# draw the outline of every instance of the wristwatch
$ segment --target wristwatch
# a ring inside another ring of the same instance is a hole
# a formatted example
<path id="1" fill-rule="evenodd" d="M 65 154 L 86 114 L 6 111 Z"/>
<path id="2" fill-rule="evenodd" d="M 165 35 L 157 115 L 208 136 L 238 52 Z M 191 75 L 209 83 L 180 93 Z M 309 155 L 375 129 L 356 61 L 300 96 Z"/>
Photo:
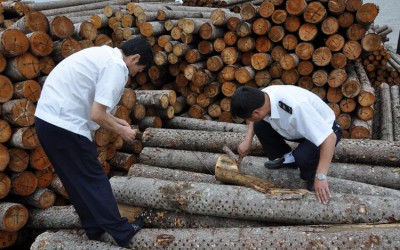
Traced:
<path id="1" fill-rule="evenodd" d="M 319 180 L 326 180 L 327 178 L 327 176 L 321 173 L 316 173 L 315 178 Z"/>

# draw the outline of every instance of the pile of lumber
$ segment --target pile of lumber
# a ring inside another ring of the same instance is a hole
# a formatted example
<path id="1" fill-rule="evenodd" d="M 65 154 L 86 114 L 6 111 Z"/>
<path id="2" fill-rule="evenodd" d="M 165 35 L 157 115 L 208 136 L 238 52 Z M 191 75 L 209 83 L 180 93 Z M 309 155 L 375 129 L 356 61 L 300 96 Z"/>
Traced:
<path id="1" fill-rule="evenodd" d="M 237 205 L 217 199 L 222 192 L 239 192 L 244 196 L 259 197 L 255 190 L 224 185 L 213 177 L 214 169 L 223 145 L 213 139 L 233 137 L 229 147 L 233 150 L 242 138 L 246 127 L 243 120 L 232 117 L 230 113 L 230 98 L 238 86 L 245 85 L 263 87 L 273 84 L 294 84 L 312 91 L 328 102 L 334 111 L 348 138 L 374 138 L 380 141 L 347 140 L 338 148 L 335 158 L 344 169 L 333 174 L 332 189 L 338 195 L 331 202 L 343 206 L 344 193 L 359 192 L 363 197 L 349 204 L 364 214 L 363 200 L 380 204 L 379 196 L 398 197 L 396 182 L 388 177 L 398 178 L 398 171 L 386 166 L 398 166 L 398 145 L 392 141 L 400 141 L 400 111 L 398 82 L 375 84 L 364 62 L 366 54 L 381 50 L 381 32 L 365 33 L 377 14 L 377 6 L 356 0 L 340 1 L 257 1 L 243 4 L 239 1 L 230 1 L 229 7 L 238 4 L 234 10 L 186 6 L 180 6 L 174 3 L 134 3 L 127 0 L 103 1 L 72 0 L 47 3 L 3 2 L 5 30 L 0 31 L 0 115 L 0 220 L 0 249 L 15 244 L 18 232 L 25 228 L 40 230 L 51 228 L 80 228 L 79 220 L 69 204 L 68 195 L 39 144 L 33 127 L 35 106 L 46 77 L 61 60 L 86 47 L 103 45 L 118 46 L 125 41 L 139 35 L 148 37 L 153 47 L 156 64 L 129 81 L 114 114 L 142 131 L 135 141 L 129 143 L 101 128 L 93 133 L 103 167 L 108 176 L 127 176 L 148 188 L 150 184 L 165 191 L 158 193 L 142 192 L 129 196 L 129 180 L 125 177 L 113 177 L 113 189 L 126 184 L 128 195 L 117 199 L 133 201 L 143 199 L 149 203 L 120 204 L 121 213 L 131 219 L 144 211 L 148 214 L 146 223 L 148 227 L 162 228 L 187 227 L 204 227 L 204 229 L 173 231 L 144 230 L 137 247 L 163 246 L 185 244 L 214 244 L 214 239 L 223 244 L 245 244 L 256 235 L 269 230 L 276 230 L 277 235 L 290 228 L 280 227 L 256 229 L 252 227 L 279 225 L 283 223 L 306 226 L 292 228 L 290 232 L 301 234 L 310 230 L 309 225 L 342 223 L 381 222 L 379 213 L 359 219 L 350 213 L 347 221 L 322 220 L 307 214 L 307 220 L 298 221 L 291 217 L 281 217 L 282 221 L 271 219 L 266 209 L 264 216 L 246 210 L 236 213 Z M 282 172 L 267 174 L 265 168 L 244 169 L 244 173 L 273 181 L 278 188 L 303 188 L 294 171 L 282 180 Z M 197 194 L 205 193 L 201 181 L 218 191 L 214 201 L 201 196 L 191 196 L 180 181 L 189 182 Z M 67 236 L 83 244 L 88 244 L 82 233 L 62 231 L 58 234 L 47 233 L 42 235 L 45 241 Z M 295 196 L 298 203 L 306 201 L 317 206 L 314 196 L 303 192 L 278 193 L 278 199 Z M 339 230 L 338 237 L 366 238 L 364 234 L 356 234 L 346 226 L 326 226 L 326 232 Z M 378 235 L 396 232 L 399 227 L 353 225 Z M 262 166 L 261 147 L 256 141 L 253 154 L 243 166 Z M 398 220 L 397 203 L 386 211 L 387 221 Z M 397 72 L 397 54 L 387 49 L 391 57 L 388 61 Z M 245 232 L 238 243 L 223 235 L 234 235 L 238 232 Z M 317 235 L 324 244 L 333 244 L 322 232 Z M 217 237 L 210 228 L 229 226 L 233 229 L 221 229 Z M 154 133 L 165 141 L 150 142 L 149 137 Z M 180 196 L 167 196 L 178 187 Z M 218 201 L 228 204 L 221 213 Z M 169 176 L 187 178 L 159 181 Z M 77 249 L 75 244 L 61 246 L 67 249 Z M 145 159 L 158 159 L 160 163 L 149 163 Z M 96 243 L 91 247 L 103 247 L 102 243 Z M 272 237 L 266 244 L 276 244 Z M 148 196 L 166 199 L 171 200 L 155 200 Z M 298 209 L 299 205 L 295 203 L 289 206 Z M 243 226 L 249 227 L 246 232 L 239 228 Z M 174 168 L 176 172 L 158 167 Z M 148 175 L 132 177 L 142 172 Z M 274 202 L 270 196 L 265 202 Z M 376 176 L 388 178 L 381 181 Z M 303 239 L 295 244 L 305 244 Z M 250 245 L 264 244 L 256 241 Z M 371 187 L 375 184 L 386 188 Z M 340 180 L 350 178 L 350 182 Z M 65 213 L 67 217 L 58 216 Z"/>

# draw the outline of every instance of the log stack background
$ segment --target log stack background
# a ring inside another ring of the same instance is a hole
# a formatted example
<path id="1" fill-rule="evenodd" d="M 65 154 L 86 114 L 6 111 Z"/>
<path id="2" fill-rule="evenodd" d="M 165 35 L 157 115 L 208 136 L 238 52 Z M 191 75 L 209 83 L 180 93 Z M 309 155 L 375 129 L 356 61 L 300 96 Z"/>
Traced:
<path id="1" fill-rule="evenodd" d="M 149 2 L 133 3 L 128 0 L 102 1 L 73 0 L 47 3 L 2 2 L 0 21 L 4 27 L 0 33 L 0 105 L 0 203 L 1 209 L 0 248 L 30 244 L 39 233 L 52 227 L 71 228 L 79 227 L 79 221 L 54 223 L 57 219 L 53 215 L 40 214 L 51 209 L 68 209 L 65 214 L 68 218 L 75 213 L 63 205 L 69 205 L 68 195 L 54 172 L 35 135 L 33 113 L 45 79 L 57 63 L 73 53 L 90 46 L 118 46 L 125 41 L 139 35 L 147 37 L 153 46 L 155 63 L 148 72 L 142 72 L 128 82 L 122 99 L 113 113 L 141 130 L 137 140 L 129 143 L 101 128 L 93 133 L 104 170 L 119 183 L 126 183 L 115 176 L 135 175 L 139 178 L 167 179 L 173 183 L 159 184 L 166 190 L 177 181 L 203 182 L 222 185 L 213 178 L 215 164 L 224 144 L 216 140 L 235 132 L 245 133 L 245 122 L 230 115 L 230 98 L 239 86 L 246 85 L 260 88 L 275 84 L 298 85 L 315 93 L 327 102 L 334 111 L 348 138 L 362 140 L 343 140 L 336 153 L 335 167 L 331 166 L 333 191 L 338 194 L 359 191 L 361 195 L 380 196 L 397 197 L 399 188 L 395 183 L 399 181 L 398 170 L 392 167 L 399 167 L 400 115 L 399 88 L 400 56 L 384 44 L 390 28 L 374 26 L 373 22 L 380 8 L 373 4 L 363 4 L 360 0 L 334 1 L 307 1 L 299 0 L 277 1 L 192 1 L 183 3 Z M 171 196 L 169 202 L 178 202 L 178 207 L 165 206 L 157 207 L 157 203 L 141 203 L 121 204 L 121 212 L 131 219 L 145 209 L 148 227 L 251 227 L 280 225 L 280 221 L 259 217 L 252 218 L 186 209 L 179 201 L 192 198 Z M 254 168 L 245 173 L 273 180 L 279 188 L 305 188 L 301 185 L 290 187 L 286 184 L 297 178 L 295 172 L 283 180 L 257 167 L 262 166 L 262 159 L 249 158 L 243 164 Z M 306 225 L 325 223 L 332 224 L 343 222 L 310 220 Z M 190 134 L 181 147 L 175 139 L 184 137 L 186 132 Z M 395 179 L 374 180 L 376 171 L 381 176 L 390 176 Z M 154 132 L 154 138 L 172 138 L 152 143 L 149 139 Z M 256 144 L 253 156 L 260 155 L 260 146 Z M 240 139 L 230 143 L 230 148 L 234 151 Z M 140 199 L 144 197 L 126 197 L 118 201 Z M 173 237 L 180 238 L 188 232 L 183 231 Z M 399 216 L 396 212 L 392 217 L 396 222 Z M 35 216 L 43 219 L 36 225 Z M 208 233 L 199 230 L 200 238 Z M 204 204 L 218 210 L 206 200 Z M 364 222 L 379 222 L 369 218 Z M 137 180 L 146 185 L 148 180 Z M 192 149 L 189 140 L 195 140 Z M 182 179 L 172 177 L 188 176 Z"/>

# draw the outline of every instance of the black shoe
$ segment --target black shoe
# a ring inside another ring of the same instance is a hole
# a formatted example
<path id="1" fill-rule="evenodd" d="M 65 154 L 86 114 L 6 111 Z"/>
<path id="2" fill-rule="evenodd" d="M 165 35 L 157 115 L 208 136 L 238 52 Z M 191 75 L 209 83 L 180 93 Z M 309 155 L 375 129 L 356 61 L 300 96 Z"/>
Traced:
<path id="1" fill-rule="evenodd" d="M 142 229 L 144 222 L 144 217 L 142 216 L 140 216 L 132 223 L 131 224 L 134 230 L 134 234 L 131 236 L 133 236 Z"/>
<path id="2" fill-rule="evenodd" d="M 314 178 L 310 178 L 312 179 L 307 180 L 307 189 L 312 192 L 316 191 L 314 189 Z"/>
<path id="3" fill-rule="evenodd" d="M 284 157 L 282 157 L 274 160 L 265 162 L 264 165 L 266 168 L 271 169 L 279 169 L 284 167 L 287 168 L 291 168 L 296 169 L 297 167 L 296 163 L 290 163 L 286 164 L 282 162 L 284 162 Z"/>

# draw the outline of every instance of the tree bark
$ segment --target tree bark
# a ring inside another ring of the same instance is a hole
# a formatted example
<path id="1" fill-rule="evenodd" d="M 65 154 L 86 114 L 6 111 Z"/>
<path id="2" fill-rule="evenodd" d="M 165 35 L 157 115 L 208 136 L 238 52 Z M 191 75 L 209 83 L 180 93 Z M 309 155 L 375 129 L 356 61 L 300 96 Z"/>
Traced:
<path id="1" fill-rule="evenodd" d="M 115 193 L 116 200 L 130 205 L 172 210 L 178 209 L 189 213 L 255 220 L 289 223 L 334 223 L 375 222 L 391 218 L 398 220 L 398 212 L 400 205 L 394 200 L 389 204 L 380 196 L 332 194 L 329 207 L 323 206 L 318 202 L 314 194 L 305 192 L 301 194 L 264 194 L 244 187 L 210 184 L 165 181 L 138 177 L 112 177 L 110 181 L 112 188 Z M 269 207 L 274 207 L 273 212 Z M 233 201 L 231 197 L 237 197 Z"/>
<path id="2" fill-rule="evenodd" d="M 400 97 L 399 86 L 395 85 L 391 87 L 391 96 L 392 104 L 393 120 L 393 124 L 394 140 L 396 141 L 400 141 Z"/>
<path id="3" fill-rule="evenodd" d="M 381 122 L 380 120 L 381 128 L 381 134 L 380 138 L 381 140 L 385 140 L 391 142 L 394 140 L 393 133 L 393 121 L 391 99 L 390 86 L 386 83 L 382 83 L 379 87 L 380 91 L 381 107 L 380 114 L 381 112 Z"/>
<path id="4" fill-rule="evenodd" d="M 22 99 L 24 98 L 32 102 L 37 102 L 40 96 L 41 90 L 41 88 L 38 82 L 34 80 L 27 80 L 20 82 L 14 83 L 15 87 L 14 92 L 14 98 L 18 99 Z"/>
<path id="5" fill-rule="evenodd" d="M 369 184 L 398 189 L 399 185 L 396 181 L 398 177 L 398 173 L 396 169 L 380 166 L 367 165 L 333 162 L 329 172 L 329 184 L 331 192 L 336 193 L 352 193 L 381 195 L 398 196 L 398 191 L 373 186 L 364 184 L 359 181 Z M 166 168 L 179 169 L 195 172 L 213 174 L 215 170 L 215 164 L 221 154 L 193 151 L 165 149 L 161 148 L 149 148 L 145 147 L 140 155 L 140 163 Z M 270 171 L 263 166 L 266 159 L 265 157 L 246 156 L 241 163 L 241 171 L 243 174 L 255 176 L 272 182 L 279 188 L 300 189 L 306 186 L 300 178 L 297 170 L 287 169 L 282 169 L 274 171 Z M 360 169 L 372 169 L 375 171 L 366 171 Z"/>
<path id="6" fill-rule="evenodd" d="M 220 249 L 224 249 L 228 244 L 232 249 L 249 248 L 258 248 L 262 249 L 271 248 L 312 248 L 317 244 L 322 248 L 331 246 L 342 245 L 347 248 L 364 248 L 367 241 L 372 246 L 379 246 L 379 248 L 394 248 L 399 244 L 396 236 L 399 232 L 397 223 L 392 225 L 357 225 L 351 226 L 343 225 L 287 227 L 257 227 L 241 229 L 237 228 L 215 229 L 144 229 L 136 236 L 131 240 L 130 249 L 185 248 L 189 245 L 197 244 L 200 242 L 205 245 L 213 245 L 213 248 Z M 119 249 L 114 245 L 93 241 L 88 241 L 86 237 L 80 234 L 72 233 L 65 230 L 55 232 L 46 232 L 39 235 L 32 246 L 32 250 L 40 249 L 40 245 L 45 241 L 47 245 L 57 248 L 72 249 L 77 246 L 84 246 L 87 250 L 104 249 Z M 113 242 L 109 236 L 105 240 L 108 242 Z M 372 241 L 378 243 L 371 243 L 371 234 L 373 237 Z M 69 239 L 68 244 L 64 239 Z M 264 236 L 269 233 L 269 237 Z"/>
<path id="7" fill-rule="evenodd" d="M 175 149 L 182 149 L 194 151 L 217 152 L 222 152 L 222 146 L 227 145 L 230 149 L 234 149 L 245 139 L 245 133 L 206 131 L 174 130 L 170 129 L 162 129 L 148 128 L 143 134 L 143 145 L 146 147 L 161 147 Z M 390 142 L 375 140 L 353 140 L 345 139 L 340 142 L 336 148 L 334 159 L 341 162 L 351 162 L 392 166 L 398 165 L 400 161 L 400 156 L 398 156 L 399 145 Z M 254 137 L 250 152 L 250 155 L 263 155 L 261 145 L 258 140 Z M 288 142 L 292 148 L 296 148 L 296 143 Z"/>

